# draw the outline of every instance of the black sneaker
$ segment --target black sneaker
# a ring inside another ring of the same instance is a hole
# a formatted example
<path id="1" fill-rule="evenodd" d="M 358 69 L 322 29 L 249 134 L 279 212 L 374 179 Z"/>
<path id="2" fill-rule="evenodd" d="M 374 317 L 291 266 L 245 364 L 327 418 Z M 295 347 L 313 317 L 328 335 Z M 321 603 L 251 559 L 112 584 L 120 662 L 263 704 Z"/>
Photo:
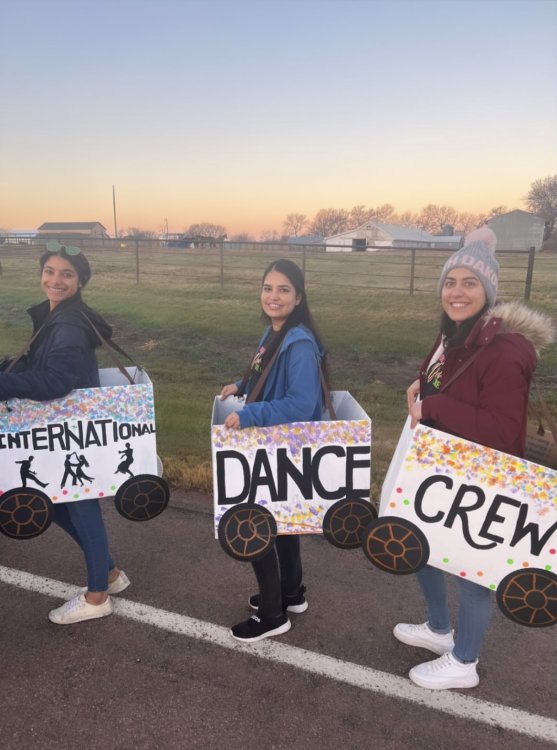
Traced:
<path id="1" fill-rule="evenodd" d="M 291 624 L 286 614 L 277 620 L 264 620 L 255 614 L 247 620 L 232 627 L 230 631 L 233 638 L 245 642 L 254 642 L 268 637 L 280 635 L 287 632 L 291 628 Z"/>
<path id="2" fill-rule="evenodd" d="M 297 596 L 286 596 L 283 602 L 283 611 L 298 614 L 305 612 L 308 608 L 308 603 L 304 595 L 306 588 L 305 586 L 301 586 Z M 260 597 L 258 593 L 249 597 L 248 604 L 250 608 L 256 611 L 259 609 L 259 603 Z"/>

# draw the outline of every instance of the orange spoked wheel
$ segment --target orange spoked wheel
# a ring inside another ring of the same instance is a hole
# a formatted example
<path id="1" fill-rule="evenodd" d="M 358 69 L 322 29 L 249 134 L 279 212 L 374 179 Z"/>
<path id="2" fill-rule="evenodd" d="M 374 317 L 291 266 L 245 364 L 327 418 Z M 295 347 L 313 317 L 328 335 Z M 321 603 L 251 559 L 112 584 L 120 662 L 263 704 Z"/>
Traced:
<path id="1" fill-rule="evenodd" d="M 342 500 L 335 503 L 327 510 L 323 519 L 323 533 L 325 537 L 332 545 L 344 549 L 352 549 L 360 547 L 362 543 L 364 531 L 371 521 L 377 517 L 377 512 L 368 500 L 355 499 L 353 500 Z"/>
<path id="2" fill-rule="evenodd" d="M 252 561 L 260 559 L 266 555 L 272 547 L 277 534 L 276 522 L 272 514 L 268 509 L 256 504 L 242 504 L 228 509 L 223 515 L 218 526 L 218 536 L 221 546 L 228 555 L 240 561 Z"/>
<path id="3" fill-rule="evenodd" d="M 27 488 L 14 488 L 3 493 L 0 497 L 0 532 L 13 539 L 32 539 L 43 533 L 51 523 L 53 514 L 51 501 L 47 495 L 41 491 Z"/>
<path id="4" fill-rule="evenodd" d="M 365 555 L 375 566 L 387 572 L 399 575 L 414 573 L 426 565 L 429 558 L 429 544 L 423 532 L 415 525 L 405 520 L 395 516 L 383 516 L 370 523 L 364 532 L 364 536 L 362 544 Z"/>
<path id="5" fill-rule="evenodd" d="M 167 482 L 158 476 L 145 474 L 132 477 L 122 484 L 116 492 L 114 503 L 119 514 L 131 521 L 145 521 L 150 520 L 161 514 L 168 505 L 170 492 Z"/>
<path id="6" fill-rule="evenodd" d="M 504 615 L 513 621 L 529 627 L 545 627 L 555 625 L 557 621 L 557 574 L 541 569 L 531 568 L 512 572 L 505 577 L 498 585 L 496 595 L 498 605 Z"/>

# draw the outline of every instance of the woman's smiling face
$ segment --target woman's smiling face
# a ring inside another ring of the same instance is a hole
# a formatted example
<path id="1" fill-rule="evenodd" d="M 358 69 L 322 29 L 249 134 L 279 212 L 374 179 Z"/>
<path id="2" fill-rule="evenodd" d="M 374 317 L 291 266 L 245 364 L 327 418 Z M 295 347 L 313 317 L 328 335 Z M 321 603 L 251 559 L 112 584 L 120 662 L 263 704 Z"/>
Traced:
<path id="1" fill-rule="evenodd" d="M 51 255 L 46 261 L 43 267 L 41 278 L 41 287 L 46 296 L 49 300 L 51 310 L 55 308 L 59 303 L 74 296 L 80 288 L 78 273 L 70 262 L 61 257 L 56 255 Z"/>
<path id="2" fill-rule="evenodd" d="M 442 288 L 441 299 L 443 309 L 450 319 L 458 325 L 481 311 L 487 300 L 484 288 L 478 277 L 466 268 L 457 268 L 450 271 L 446 278 Z"/>
<path id="3" fill-rule="evenodd" d="M 301 300 L 301 295 L 297 294 L 294 286 L 287 276 L 276 270 L 271 270 L 266 276 L 263 282 L 261 294 L 261 303 L 263 311 L 270 319 L 273 330 L 280 330 L 290 315 Z"/>

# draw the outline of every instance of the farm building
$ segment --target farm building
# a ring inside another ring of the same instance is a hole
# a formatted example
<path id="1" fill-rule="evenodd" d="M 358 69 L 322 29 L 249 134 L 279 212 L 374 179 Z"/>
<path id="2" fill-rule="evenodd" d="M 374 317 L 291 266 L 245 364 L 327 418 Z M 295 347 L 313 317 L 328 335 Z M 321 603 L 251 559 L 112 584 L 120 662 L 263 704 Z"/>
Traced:
<path id="1" fill-rule="evenodd" d="M 36 235 L 36 231 L 33 229 L 13 229 L 0 236 L 0 244 L 32 244 L 33 241 Z"/>
<path id="2" fill-rule="evenodd" d="M 37 229 L 37 240 L 48 239 L 95 239 L 108 238 L 109 236 L 105 227 L 99 222 L 45 222 Z"/>
<path id="3" fill-rule="evenodd" d="M 302 236 L 292 236 L 287 239 L 288 244 L 299 245 L 324 245 L 324 238 L 318 235 L 304 235 Z"/>
<path id="4" fill-rule="evenodd" d="M 355 250 L 360 250 L 364 251 L 369 248 L 399 248 L 412 247 L 458 249 L 461 241 L 461 235 L 452 235 L 434 236 L 419 228 L 369 221 L 354 229 L 326 238 L 327 252 L 347 252 Z"/>
<path id="5" fill-rule="evenodd" d="M 508 213 L 499 215 L 487 221 L 497 238 L 497 248 L 503 250 L 525 251 L 532 247 L 539 251 L 544 239 L 545 220 L 537 215 L 521 210 L 514 210 Z"/>

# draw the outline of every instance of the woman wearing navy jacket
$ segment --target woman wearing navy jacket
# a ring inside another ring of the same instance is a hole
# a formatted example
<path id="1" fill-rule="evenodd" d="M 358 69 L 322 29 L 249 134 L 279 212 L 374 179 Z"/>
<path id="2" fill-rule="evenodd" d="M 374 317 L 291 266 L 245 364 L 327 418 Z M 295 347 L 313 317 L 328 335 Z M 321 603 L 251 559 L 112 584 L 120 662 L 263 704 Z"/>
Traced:
<path id="1" fill-rule="evenodd" d="M 0 372 L 0 400 L 23 398 L 41 401 L 63 397 L 74 389 L 100 386 L 95 350 L 101 343 L 85 316 L 91 320 L 104 338 L 110 338 L 112 330 L 100 315 L 86 305 L 81 298 L 81 290 L 89 281 L 91 274 L 89 263 L 79 248 L 66 247 L 55 243 L 48 243 L 47 250 L 40 259 L 41 287 L 47 299 L 27 310 L 33 322 L 33 336 L 27 356 L 18 362 L 14 372 Z M 76 502 L 53 505 L 53 521 L 66 531 L 82 549 L 87 566 L 88 586 L 84 592 L 49 613 L 49 619 L 55 624 L 69 624 L 110 615 L 113 610 L 109 594 L 121 593 L 129 584 L 127 576 L 116 567 L 110 555 L 107 536 L 98 499 L 89 499 Z"/>
<path id="2" fill-rule="evenodd" d="M 281 259 L 271 263 L 264 273 L 261 291 L 261 305 L 264 319 L 270 324 L 259 343 L 257 351 L 243 380 L 223 387 L 220 395 L 223 400 L 231 395 L 250 395 L 269 362 L 273 363 L 257 399 L 245 405 L 240 411 L 229 414 L 224 425 L 231 430 L 255 426 L 261 427 L 303 421 L 317 421 L 321 419 L 323 404 L 320 370 L 324 365 L 324 351 L 314 327 L 306 296 L 303 272 L 297 265 L 288 259 Z M 259 593 L 250 597 L 249 604 L 257 613 L 231 629 L 233 638 L 246 642 L 252 642 L 287 632 L 292 627 L 287 612 L 302 613 L 309 607 L 304 595 L 299 535 L 279 535 L 273 548 L 262 559 L 252 563 L 259 587 Z"/>

